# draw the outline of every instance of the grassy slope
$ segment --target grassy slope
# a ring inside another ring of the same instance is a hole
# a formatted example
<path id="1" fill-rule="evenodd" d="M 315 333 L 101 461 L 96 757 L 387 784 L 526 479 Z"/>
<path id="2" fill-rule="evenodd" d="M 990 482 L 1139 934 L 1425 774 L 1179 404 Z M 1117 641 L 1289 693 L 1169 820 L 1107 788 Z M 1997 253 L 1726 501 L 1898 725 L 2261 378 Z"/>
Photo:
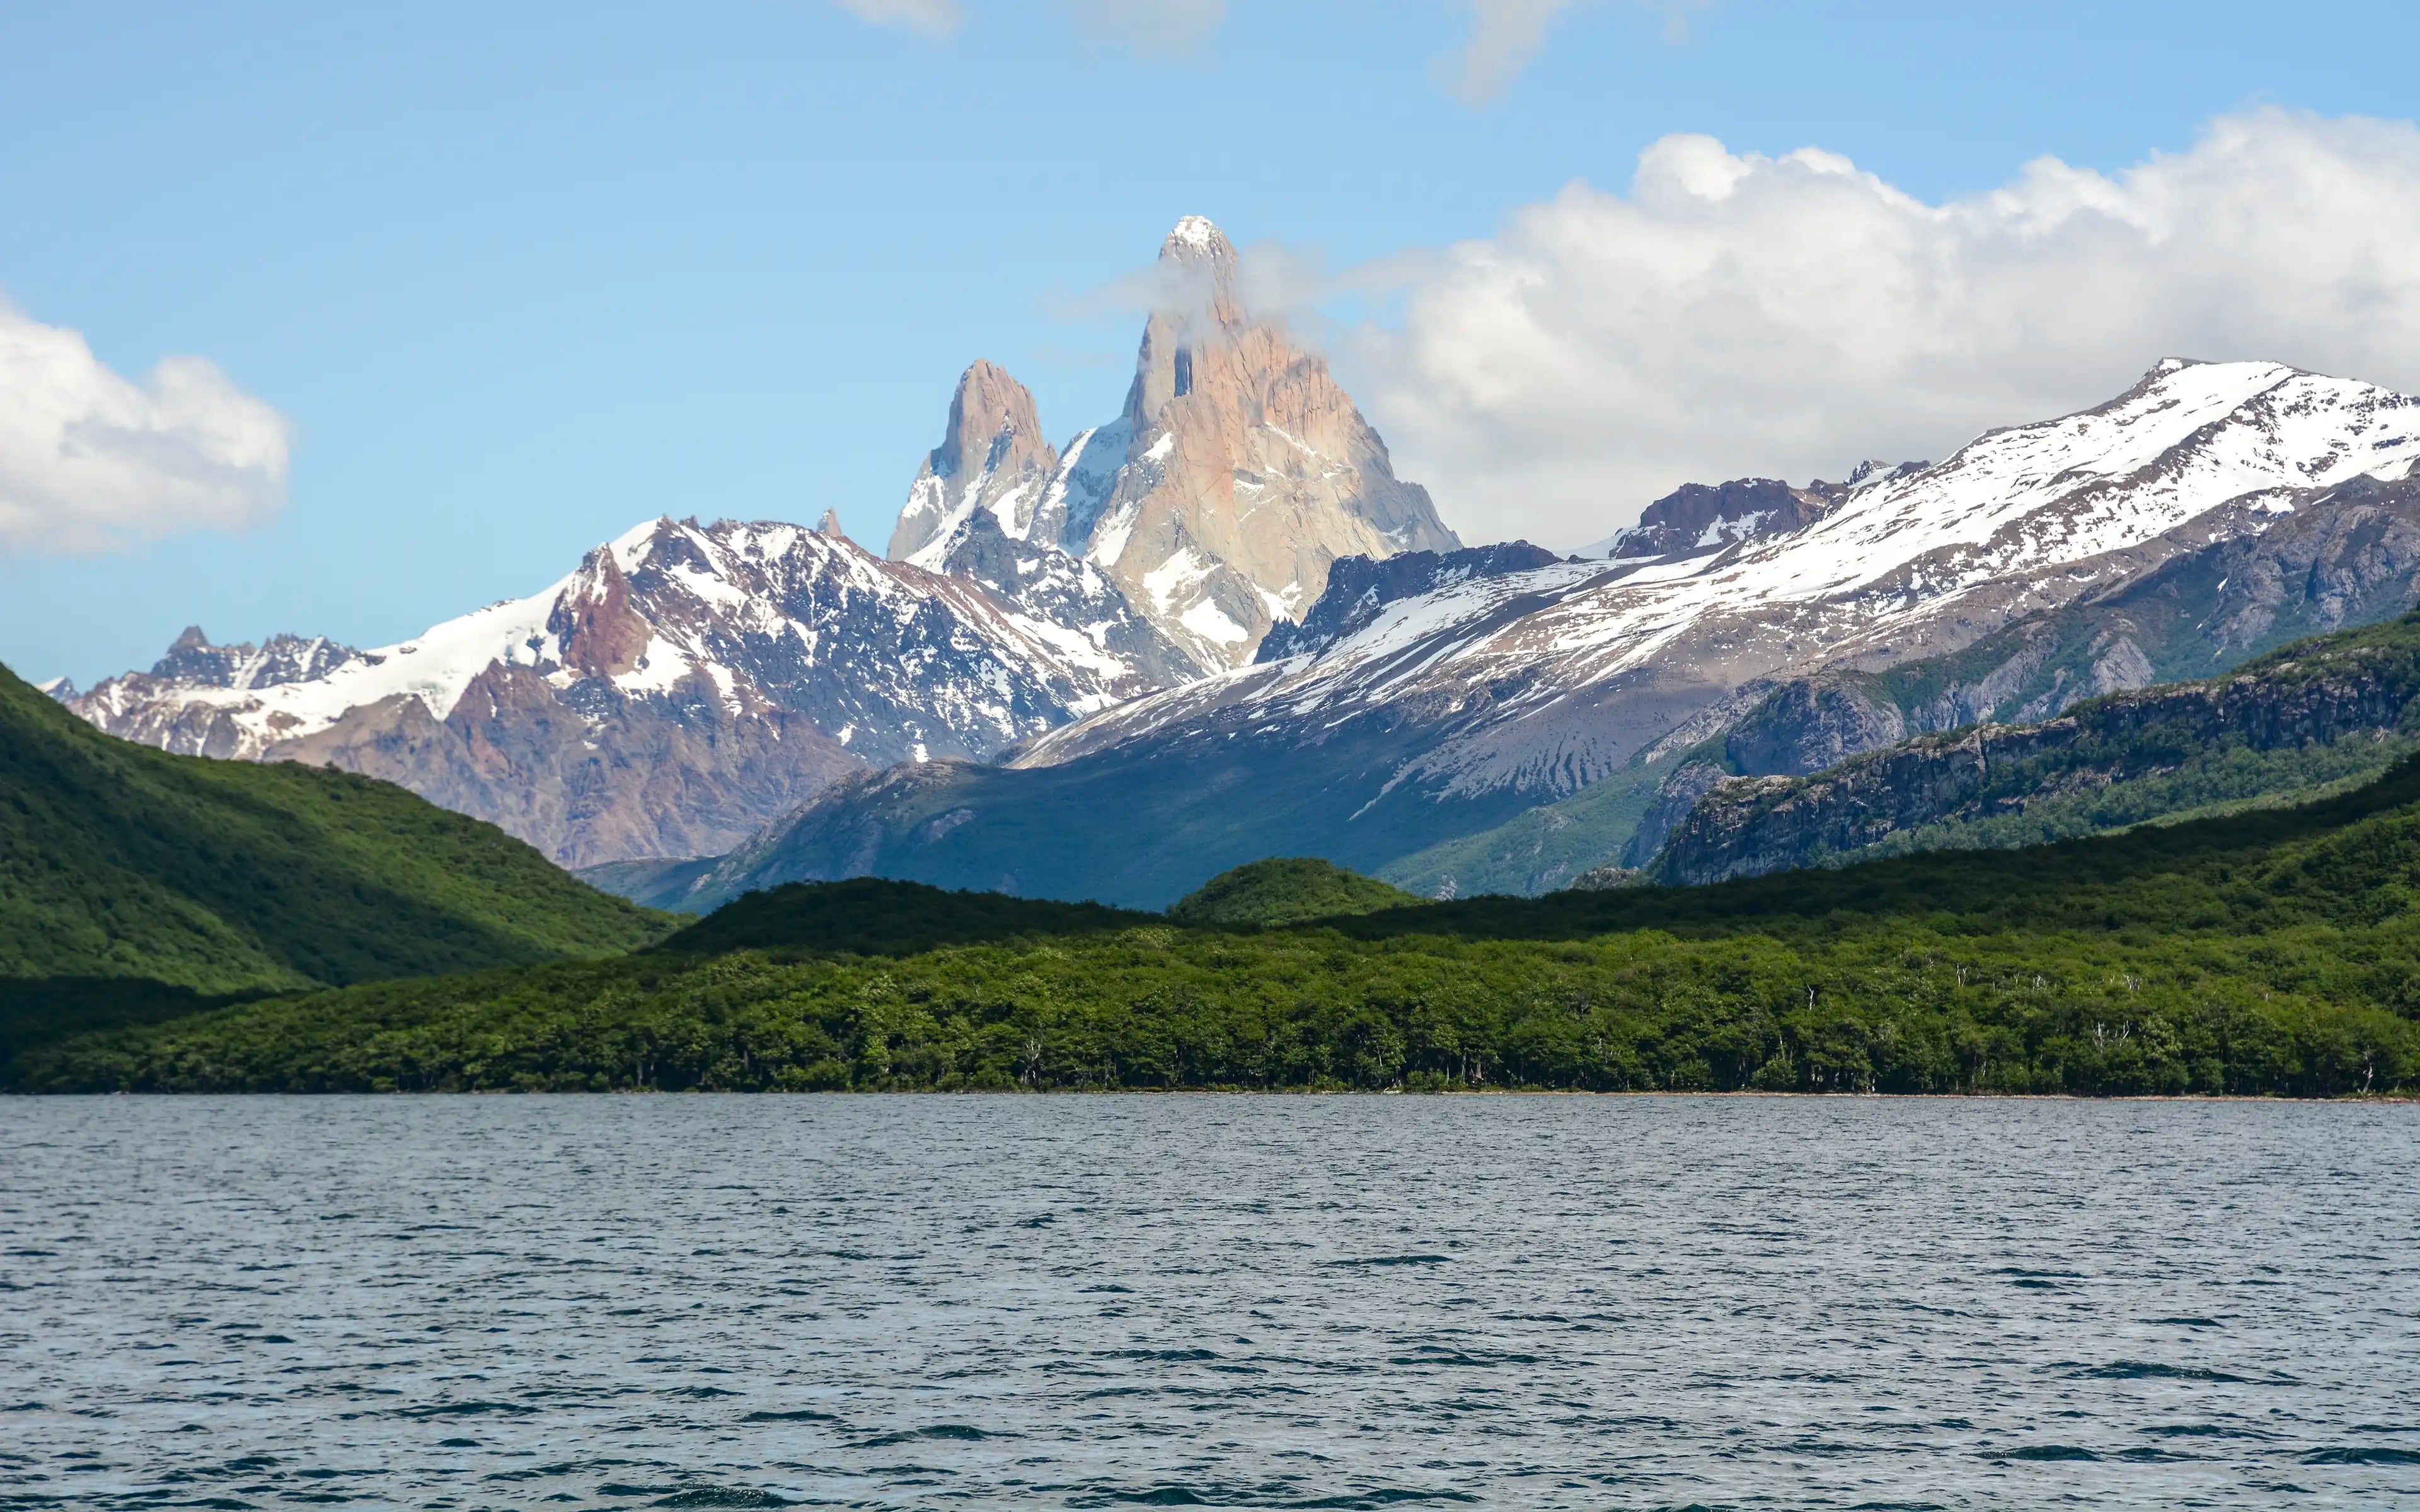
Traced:
<path id="1" fill-rule="evenodd" d="M 801 1088 L 1501 1085 L 1595 1088 L 2329 1093 L 2420 1088 L 2420 764 L 2357 792 L 2300 810 L 2267 810 L 2009 854 L 1948 853 L 1710 887 L 1429 904 L 1249 933 L 868 882 L 794 889 L 729 926 L 742 950 L 699 955 L 705 933 L 628 960 L 375 985 L 241 1006 L 54 1049 L 22 1067 L 30 1085 L 58 1088 Z"/>
<path id="2" fill-rule="evenodd" d="M 662 918 L 583 886 L 495 826 L 446 811 L 390 784 L 322 768 L 179 758 L 97 733 L 14 676 L 0 669 L 0 980 L 36 979 L 92 979 L 103 994 L 111 983 L 160 982 L 212 995 L 330 984 L 603 954 L 643 945 L 663 933 Z"/>

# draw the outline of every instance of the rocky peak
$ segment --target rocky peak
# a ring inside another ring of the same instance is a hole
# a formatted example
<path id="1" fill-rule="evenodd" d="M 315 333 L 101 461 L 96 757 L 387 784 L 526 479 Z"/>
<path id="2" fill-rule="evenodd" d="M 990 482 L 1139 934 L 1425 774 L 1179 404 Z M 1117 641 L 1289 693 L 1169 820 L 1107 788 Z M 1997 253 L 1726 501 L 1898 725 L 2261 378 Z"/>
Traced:
<path id="1" fill-rule="evenodd" d="M 973 515 L 988 510 L 1008 541 L 1058 548 L 1094 566 L 1174 650 L 1172 662 L 1209 671 L 1248 663 L 1272 623 L 1308 611 L 1337 558 L 1458 548 L 1423 489 L 1395 478 L 1385 444 L 1333 379 L 1323 358 L 1295 344 L 1280 323 L 1255 319 L 1240 300 L 1235 248 L 1208 219 L 1187 216 L 1161 243 L 1153 309 L 1145 324 L 1123 415 L 1070 440 L 1062 456 L 1040 445 L 1028 393 L 989 363 L 970 367 L 953 403 L 948 434 L 916 478 L 890 553 L 932 570 L 997 579 L 998 545 L 976 539 Z"/>
<path id="2" fill-rule="evenodd" d="M 943 536 L 972 508 L 989 508 L 1001 517 L 1002 529 L 1020 538 L 1030 532 L 1048 482 L 1059 468 L 1059 454 L 1044 439 L 1032 393 L 1001 367 L 979 359 L 963 373 L 952 401 L 941 444 L 929 454 L 918 475 L 889 548 L 892 560 L 909 560 Z"/>
<path id="3" fill-rule="evenodd" d="M 1023 460 L 1055 466 L 1055 452 L 1043 440 L 1032 392 L 1004 370 L 988 361 L 978 360 L 964 372 L 953 399 L 944 441 L 928 458 L 937 473 L 953 479 L 963 475 L 970 459 L 980 471 L 997 471 Z"/>
<path id="4" fill-rule="evenodd" d="M 1191 393 L 1202 377 L 1196 371 L 1205 349 L 1230 346 L 1246 334 L 1250 323 L 1235 292 L 1237 255 L 1225 235 L 1206 218 L 1191 215 L 1182 220 L 1163 242 L 1158 256 L 1155 307 L 1146 323 L 1124 417 L 1133 434 L 1148 428 L 1170 401 Z"/>
<path id="5" fill-rule="evenodd" d="M 1084 545 L 1089 554 L 1205 666 L 1247 663 L 1273 622 L 1306 611 L 1325 588 L 1330 564 L 1343 555 L 1381 559 L 1404 550 L 1452 550 L 1461 544 L 1437 517 L 1425 490 L 1394 478 L 1385 444 L 1333 378 L 1323 358 L 1295 345 L 1280 323 L 1255 319 L 1237 297 L 1235 251 L 1216 226 L 1196 216 L 1180 223 L 1161 247 L 1162 300 L 1145 326 L 1125 415 L 1127 457 Z"/>
<path id="6" fill-rule="evenodd" d="M 200 625 L 188 625 L 150 671 L 153 677 L 235 689 L 258 688 L 308 680 L 361 656 L 357 650 L 325 639 L 278 634 L 258 647 L 247 642 L 222 646 L 212 644 Z"/>
<path id="7" fill-rule="evenodd" d="M 588 553 L 581 568 L 560 593 L 545 625 L 548 632 L 557 640 L 563 666 L 585 676 L 613 677 L 640 669 L 653 636 L 651 626 L 634 605 L 629 582 L 612 547 L 601 547 Z"/>
<path id="8" fill-rule="evenodd" d="M 1160 253 L 1162 259 L 1234 262 L 1234 251 L 1223 232 L 1205 216 L 1188 215 L 1180 219 L 1164 240 Z"/>
<path id="9" fill-rule="evenodd" d="M 1736 544 L 1800 529 L 1826 512 L 1827 502 L 1810 492 L 1803 493 L 1777 479 L 1747 478 L 1713 486 L 1687 484 L 1648 505 L 1636 525 L 1615 534 L 1606 554 L 1616 560 L 1684 558 L 1718 551 Z"/>

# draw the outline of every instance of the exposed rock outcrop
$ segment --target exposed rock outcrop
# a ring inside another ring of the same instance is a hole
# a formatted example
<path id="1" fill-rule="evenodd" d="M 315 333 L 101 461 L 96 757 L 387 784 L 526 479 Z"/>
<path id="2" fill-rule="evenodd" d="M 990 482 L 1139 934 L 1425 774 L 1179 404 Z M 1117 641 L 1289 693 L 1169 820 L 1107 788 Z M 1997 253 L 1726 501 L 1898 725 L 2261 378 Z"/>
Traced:
<path id="1" fill-rule="evenodd" d="M 1006 371 L 980 359 L 964 371 L 951 403 L 943 441 L 925 458 L 894 530 L 887 554 L 893 560 L 908 562 L 976 511 L 992 516 L 1010 536 L 1057 545 L 1064 507 L 1037 532 L 1036 519 L 1060 464 L 1059 453 L 1043 438 L 1032 394 Z"/>
<path id="2" fill-rule="evenodd" d="M 915 480 L 890 554 L 941 571 L 960 571 L 963 537 L 988 530 L 1034 550 L 1054 548 L 1097 566 L 1192 667 L 1208 671 L 1247 663 L 1275 621 L 1303 614 L 1324 591 L 1330 564 L 1341 557 L 1450 550 L 1459 545 L 1420 486 L 1396 479 L 1385 444 L 1333 379 L 1323 358 L 1295 345 L 1281 326 L 1254 318 L 1238 299 L 1236 253 L 1216 225 L 1193 216 L 1173 229 L 1160 250 L 1161 299 L 1145 326 L 1125 409 L 1115 422 L 1078 435 L 1060 455 L 1040 442 L 1030 393 L 989 363 L 969 368 L 953 401 L 948 435 Z"/>
<path id="3" fill-rule="evenodd" d="M 1368 626 L 1388 605 L 1424 595 L 1462 582 L 1508 576 L 1558 563 L 1556 554 L 1523 541 L 1444 552 L 1414 551 L 1377 560 L 1357 556 L 1341 558 L 1331 564 L 1326 590 L 1299 623 L 1280 620 L 1263 641 L 1254 659 L 1263 663 L 1315 653 Z"/>

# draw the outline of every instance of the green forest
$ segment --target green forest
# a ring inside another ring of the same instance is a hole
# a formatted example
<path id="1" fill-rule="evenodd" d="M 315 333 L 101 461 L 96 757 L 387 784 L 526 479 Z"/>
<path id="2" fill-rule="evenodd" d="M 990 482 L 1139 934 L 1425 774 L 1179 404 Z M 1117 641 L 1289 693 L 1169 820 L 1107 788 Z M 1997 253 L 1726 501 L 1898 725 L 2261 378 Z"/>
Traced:
<path id="1" fill-rule="evenodd" d="M 619 953 L 663 937 L 675 921 L 583 886 L 496 826 L 442 810 L 396 786 L 337 771 L 296 764 L 211 761 L 170 754 L 104 735 L 0 668 L 0 1062 L 21 1046 L 86 1026 L 173 1018 L 224 1001 L 304 988 Z"/>
<path id="2" fill-rule="evenodd" d="M 2420 1088 L 2420 762 L 2304 808 L 2262 810 L 2017 851 L 1940 853 L 1713 886 L 1404 904 L 1319 863 L 1264 864 L 1216 881 L 1165 917 L 861 879 L 758 893 L 629 955 L 289 994 L 33 1045 L 9 1072 L 23 1089 L 102 1090 L 1507 1088 L 2338 1096 Z"/>

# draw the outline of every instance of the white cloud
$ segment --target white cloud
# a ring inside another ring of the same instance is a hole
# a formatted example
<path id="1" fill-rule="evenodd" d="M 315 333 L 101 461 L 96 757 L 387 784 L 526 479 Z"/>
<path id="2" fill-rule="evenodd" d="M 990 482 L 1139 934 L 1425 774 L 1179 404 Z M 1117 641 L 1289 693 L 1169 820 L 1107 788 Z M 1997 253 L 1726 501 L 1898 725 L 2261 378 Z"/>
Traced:
<path id="1" fill-rule="evenodd" d="M 128 380 L 99 361 L 79 332 L 45 325 L 0 303 L 0 552 L 99 553 L 193 529 L 240 530 L 272 515 L 284 502 L 291 428 L 275 409 L 238 389 L 210 363 L 195 357 L 166 357 L 140 383 Z"/>
<path id="2" fill-rule="evenodd" d="M 1707 136 L 1667 136 L 1644 151 L 1626 196 L 1578 184 L 1512 215 L 1498 235 L 1422 258 L 1404 277 L 1401 324 L 1357 332 L 1343 363 L 1406 474 L 1430 484 L 1449 517 L 1472 540 L 1521 535 L 1564 547 L 1606 534 L 1678 483 L 1753 475 L 1838 478 L 1861 456 L 1938 458 L 1983 429 L 2060 414 L 2116 395 L 2163 355 L 2272 359 L 2420 392 L 2420 131 L 2410 123 L 2259 110 L 2219 118 L 2192 148 L 2106 176 L 2044 157 L 1990 193 L 1929 205 L 1826 151 L 1736 155 Z"/>
<path id="3" fill-rule="evenodd" d="M 838 6 L 863 20 L 878 24 L 895 25 L 944 39 L 954 34 L 963 16 L 957 0 L 834 0 Z"/>
<path id="4" fill-rule="evenodd" d="M 1195 49 L 1223 23 L 1227 13 L 1227 0 L 1076 0 L 1076 11 L 1081 24 L 1145 53 L 1180 54 Z"/>

